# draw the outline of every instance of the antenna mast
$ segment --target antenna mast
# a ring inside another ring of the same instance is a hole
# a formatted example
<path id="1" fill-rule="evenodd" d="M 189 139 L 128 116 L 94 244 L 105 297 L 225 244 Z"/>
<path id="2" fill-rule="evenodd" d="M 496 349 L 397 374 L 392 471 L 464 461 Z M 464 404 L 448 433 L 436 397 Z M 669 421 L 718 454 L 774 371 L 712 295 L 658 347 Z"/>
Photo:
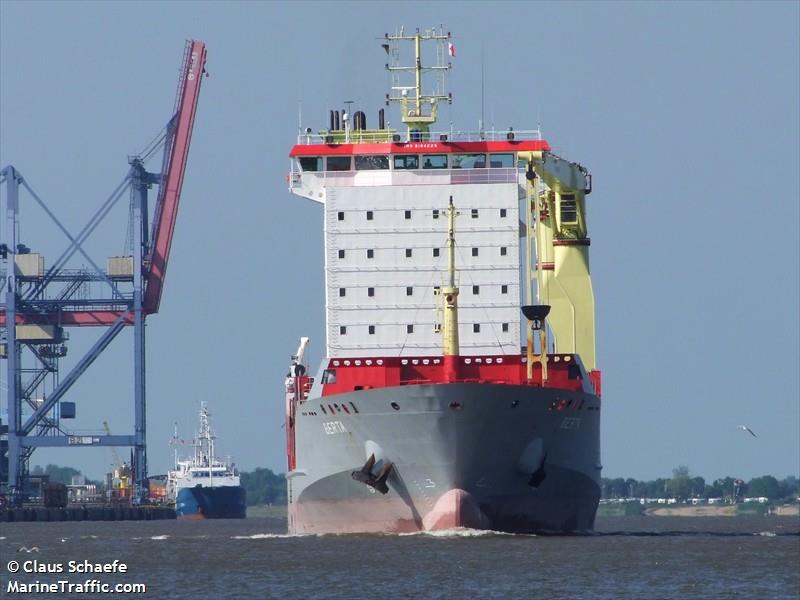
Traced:
<path id="1" fill-rule="evenodd" d="M 451 37 L 450 32 L 445 33 L 441 27 L 437 30 L 432 28 L 421 32 L 418 28 L 413 35 L 405 35 L 403 28 L 395 35 L 385 34 L 383 46 L 391 58 L 391 62 L 385 65 L 391 76 L 391 93 L 386 95 L 386 106 L 395 101 L 400 104 L 402 122 L 407 124 L 409 139 L 414 132 L 429 134 L 431 125 L 437 121 L 438 102 L 445 101 L 452 104 L 452 94 L 446 92 L 446 75 L 453 65 L 449 62 L 445 62 Z M 415 55 L 414 65 L 409 66 L 400 65 L 400 46 L 401 42 L 413 42 Z M 433 42 L 436 46 L 436 64 L 432 66 L 423 66 L 422 46 L 424 42 Z M 423 93 L 423 76 L 425 72 L 433 72 L 435 76 L 435 85 L 432 93 Z M 413 85 L 410 84 L 410 73 L 414 75 Z"/>
<path id="2" fill-rule="evenodd" d="M 458 379 L 458 358 L 459 354 L 458 315 L 457 299 L 459 294 L 459 289 L 456 284 L 455 270 L 455 218 L 458 214 L 454 206 L 452 196 L 450 196 L 448 210 L 448 273 L 447 286 L 441 288 L 443 312 L 443 324 L 442 328 L 443 342 L 443 361 L 445 380 L 452 381 Z"/>

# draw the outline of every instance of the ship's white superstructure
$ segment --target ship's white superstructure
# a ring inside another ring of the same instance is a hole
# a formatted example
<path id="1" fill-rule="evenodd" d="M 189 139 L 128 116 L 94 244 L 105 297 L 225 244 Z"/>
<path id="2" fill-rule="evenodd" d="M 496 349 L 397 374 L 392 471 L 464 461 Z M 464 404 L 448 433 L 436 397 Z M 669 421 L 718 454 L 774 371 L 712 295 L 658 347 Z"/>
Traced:
<path id="1" fill-rule="evenodd" d="M 210 426 L 208 406 L 206 402 L 202 402 L 200 412 L 200 427 L 192 443 L 194 451 L 192 458 L 180 459 L 177 455 L 177 446 L 175 457 L 175 468 L 168 473 L 168 492 L 172 498 L 176 498 L 181 489 L 199 486 L 206 488 L 227 487 L 235 487 L 240 486 L 240 476 L 228 457 L 223 461 L 215 457 L 215 436 Z M 178 441 L 173 438 L 173 443 Z"/>

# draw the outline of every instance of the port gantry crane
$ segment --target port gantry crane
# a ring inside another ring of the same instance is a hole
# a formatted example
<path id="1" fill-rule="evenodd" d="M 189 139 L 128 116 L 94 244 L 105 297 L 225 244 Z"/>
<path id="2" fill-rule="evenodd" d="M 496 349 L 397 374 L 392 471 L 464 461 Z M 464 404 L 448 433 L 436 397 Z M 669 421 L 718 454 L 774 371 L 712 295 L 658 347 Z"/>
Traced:
<path id="1" fill-rule="evenodd" d="M 0 358 L 5 360 L 8 425 L 0 423 L 0 494 L 4 483 L 12 506 L 21 503 L 31 454 L 36 447 L 128 446 L 133 448 L 134 501 L 145 500 L 147 492 L 145 370 L 145 317 L 158 312 L 163 289 L 206 58 L 205 43 L 189 39 L 185 47 L 173 114 L 162 134 L 142 154 L 129 159 L 129 172 L 77 235 L 70 233 L 12 165 L 0 169 L 0 191 L 5 183 L 5 200 L 0 196 L 6 226 L 0 229 Z M 61 420 L 75 417 L 75 403 L 64 400 L 69 389 L 126 326 L 134 329 L 134 431 L 132 435 L 86 435 L 66 430 Z M 45 271 L 43 255 L 31 252 L 20 236 L 20 187 L 38 204 L 70 242 L 60 257 Z M 129 256 L 108 258 L 105 271 L 86 252 L 84 243 L 129 189 L 132 249 Z M 104 330 L 89 351 L 80 358 L 63 378 L 58 375 L 59 360 L 65 356 L 68 327 L 96 327 Z M 164 150 L 160 173 L 146 171 L 145 164 L 162 146 Z M 157 184 L 158 194 L 150 219 L 148 189 Z M 68 268 L 71 259 L 78 254 L 89 266 Z M 100 293 L 90 293 L 99 286 Z"/>

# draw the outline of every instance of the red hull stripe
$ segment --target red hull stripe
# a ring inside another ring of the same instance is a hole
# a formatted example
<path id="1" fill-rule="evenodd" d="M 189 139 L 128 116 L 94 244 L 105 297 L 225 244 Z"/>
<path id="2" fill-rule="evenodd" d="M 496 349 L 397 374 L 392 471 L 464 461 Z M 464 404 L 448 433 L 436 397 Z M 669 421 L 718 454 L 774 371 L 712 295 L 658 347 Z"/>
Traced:
<path id="1" fill-rule="evenodd" d="M 542 386 L 541 364 L 533 364 L 533 378 L 528 381 L 526 365 L 521 355 L 489 356 L 456 356 L 455 375 L 448 369 L 442 356 L 406 357 L 335 358 L 330 360 L 327 366 L 329 383 L 323 385 L 322 397 L 356 391 L 405 385 L 455 383 L 481 383 Z M 548 355 L 548 378 L 543 387 L 580 392 L 583 388 L 582 374 L 573 355 L 567 354 Z M 586 374 L 599 392 L 599 370 Z M 328 404 L 330 412 L 336 412 Z"/>
<path id="2" fill-rule="evenodd" d="M 432 141 L 397 143 L 324 144 L 307 144 L 295 145 L 290 152 L 290 156 L 324 156 L 347 155 L 389 154 L 454 153 L 544 151 L 549 151 L 550 147 L 548 142 L 544 140 L 521 140 L 517 141 L 483 141 L 461 142 L 444 142 Z"/>

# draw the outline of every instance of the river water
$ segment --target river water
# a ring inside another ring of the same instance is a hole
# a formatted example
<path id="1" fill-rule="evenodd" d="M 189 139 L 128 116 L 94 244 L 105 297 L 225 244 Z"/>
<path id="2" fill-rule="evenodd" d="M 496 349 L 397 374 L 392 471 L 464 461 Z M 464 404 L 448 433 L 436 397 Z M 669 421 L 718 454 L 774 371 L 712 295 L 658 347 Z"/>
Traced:
<path id="1" fill-rule="evenodd" d="M 105 597 L 74 588 L 72 593 L 8 592 L 21 583 L 66 581 L 77 585 L 92 579 L 102 583 L 145 584 L 148 592 L 135 596 L 146 598 L 455 598 L 630 599 L 800 598 L 800 518 L 799 517 L 624 517 L 599 519 L 594 534 L 574 536 L 511 535 L 461 530 L 433 534 L 313 536 L 291 537 L 285 535 L 285 523 L 278 519 L 252 518 L 246 520 L 118 522 L 0 523 L 0 598 Z M 116 559 L 127 564 L 126 574 L 69 572 L 71 562 L 110 563 Z M 35 561 L 39 568 L 61 564 L 62 573 L 22 573 Z M 8 561 L 16 561 L 21 570 L 15 574 L 8 573 Z"/>

